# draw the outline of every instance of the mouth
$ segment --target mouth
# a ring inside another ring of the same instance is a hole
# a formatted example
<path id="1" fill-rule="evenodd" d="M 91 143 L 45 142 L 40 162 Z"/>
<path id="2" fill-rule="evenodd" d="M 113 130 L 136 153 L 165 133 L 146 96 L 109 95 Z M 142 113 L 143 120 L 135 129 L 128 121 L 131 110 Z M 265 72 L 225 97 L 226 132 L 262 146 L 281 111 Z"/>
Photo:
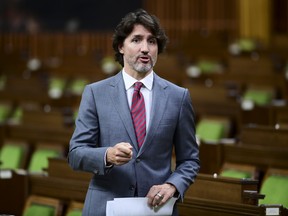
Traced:
<path id="1" fill-rule="evenodd" d="M 150 57 L 148 56 L 141 56 L 137 58 L 141 61 L 139 62 L 146 64 L 150 62 Z"/>

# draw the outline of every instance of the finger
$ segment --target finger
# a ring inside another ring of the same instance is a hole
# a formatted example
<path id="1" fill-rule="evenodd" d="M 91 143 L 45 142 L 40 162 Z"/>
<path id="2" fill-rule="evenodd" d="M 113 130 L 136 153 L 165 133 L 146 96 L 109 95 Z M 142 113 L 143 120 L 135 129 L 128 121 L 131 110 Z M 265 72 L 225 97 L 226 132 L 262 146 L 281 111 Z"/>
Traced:
<path id="1" fill-rule="evenodd" d="M 118 151 L 115 156 L 123 159 L 129 159 L 129 161 L 132 157 L 133 153 L 131 150 L 130 153 L 126 153 L 121 151 Z"/>
<path id="2" fill-rule="evenodd" d="M 159 206 L 163 204 L 162 201 L 164 197 L 161 193 L 158 192 L 154 197 L 153 201 L 152 202 L 152 206 L 155 206 L 153 207 Z"/>
<path id="3" fill-rule="evenodd" d="M 131 155 L 132 153 L 133 148 L 132 147 L 129 143 L 121 143 L 121 145 L 119 145 L 119 151 L 125 154 L 126 155 Z"/>
<path id="4" fill-rule="evenodd" d="M 131 144 L 127 142 L 124 142 L 123 145 L 132 150 L 132 148 L 133 148 Z"/>
<path id="5" fill-rule="evenodd" d="M 116 165 L 122 165 L 127 163 L 131 160 L 129 159 L 116 159 L 115 164 Z"/>

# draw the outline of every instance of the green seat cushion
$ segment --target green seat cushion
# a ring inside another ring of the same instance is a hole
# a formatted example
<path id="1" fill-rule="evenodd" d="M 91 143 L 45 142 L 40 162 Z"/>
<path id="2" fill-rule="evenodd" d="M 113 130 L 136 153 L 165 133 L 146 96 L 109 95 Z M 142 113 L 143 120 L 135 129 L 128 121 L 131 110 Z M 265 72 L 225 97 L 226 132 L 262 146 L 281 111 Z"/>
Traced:
<path id="1" fill-rule="evenodd" d="M 28 169 L 31 172 L 41 172 L 48 167 L 48 158 L 58 157 L 60 155 L 58 151 L 50 149 L 39 149 L 35 151 L 32 156 Z"/>
<path id="2" fill-rule="evenodd" d="M 52 78 L 50 79 L 49 88 L 51 89 L 55 89 L 64 90 L 66 82 L 64 79 L 58 78 Z"/>
<path id="3" fill-rule="evenodd" d="M 55 214 L 55 209 L 53 207 L 49 206 L 41 205 L 37 204 L 33 204 L 27 208 L 24 213 L 23 216 L 54 216 Z"/>
<path id="4" fill-rule="evenodd" d="M 246 178 L 252 178 L 252 174 L 248 172 L 238 170 L 229 169 L 222 171 L 220 174 L 220 176 L 226 177 L 237 178 L 241 178 L 239 179 Z"/>
<path id="5" fill-rule="evenodd" d="M 255 50 L 256 46 L 255 40 L 254 42 L 252 39 L 247 38 L 243 38 L 238 41 L 238 42 L 240 49 L 246 52 L 253 52 L 251 51 Z"/>
<path id="6" fill-rule="evenodd" d="M 197 65 L 201 71 L 201 72 L 206 73 L 212 73 L 218 70 L 218 66 L 217 62 L 206 60 L 202 60 L 200 61 L 199 61 Z"/>
<path id="7" fill-rule="evenodd" d="M 270 103 L 272 99 L 272 93 L 268 91 L 258 90 L 248 90 L 245 94 L 243 98 L 245 99 L 243 100 L 248 100 L 252 101 L 257 105 L 266 105 Z"/>
<path id="8" fill-rule="evenodd" d="M 8 117 L 10 111 L 10 107 L 6 105 L 0 105 L 0 123 L 6 122 L 5 121 Z"/>
<path id="9" fill-rule="evenodd" d="M 205 120 L 207 119 L 203 120 L 202 120 L 197 124 L 196 129 L 196 133 L 200 140 L 207 141 L 211 141 L 216 142 L 223 138 L 225 130 L 225 126 L 223 122 L 211 120 Z"/>
<path id="10" fill-rule="evenodd" d="M 75 210 L 77 209 L 74 210 L 69 212 L 66 216 L 82 216 L 82 210 L 79 209 Z"/>
<path id="11" fill-rule="evenodd" d="M 2 146 L 0 153 L 0 160 L 2 163 L 1 168 L 8 169 L 17 169 L 21 168 L 21 162 L 23 158 L 25 149 L 24 150 L 24 146 L 13 144 L 6 144 Z"/>
<path id="12" fill-rule="evenodd" d="M 83 92 L 84 89 L 88 82 L 87 80 L 83 79 L 75 79 L 72 83 L 70 88 L 71 88 L 72 93 L 79 95 Z"/>
<path id="13" fill-rule="evenodd" d="M 285 207 L 288 208 L 288 176 L 278 176 L 274 175 L 276 176 L 271 176 L 269 177 L 264 181 L 262 186 L 260 190 L 260 193 L 265 195 L 265 198 L 260 200 L 258 204 L 281 204 Z"/>

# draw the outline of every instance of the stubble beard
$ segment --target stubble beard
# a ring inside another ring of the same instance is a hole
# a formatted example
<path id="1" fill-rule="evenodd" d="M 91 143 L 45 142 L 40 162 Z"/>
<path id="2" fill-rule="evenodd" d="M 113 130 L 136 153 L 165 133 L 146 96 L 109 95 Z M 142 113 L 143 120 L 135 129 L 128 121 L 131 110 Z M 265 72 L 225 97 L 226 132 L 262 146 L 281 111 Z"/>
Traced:
<path id="1" fill-rule="evenodd" d="M 136 58 L 135 62 L 129 61 L 128 62 L 128 63 L 133 69 L 134 70 L 140 73 L 146 73 L 152 70 L 154 66 L 156 63 L 156 59 L 150 58 L 149 64 L 148 62 L 147 64 L 140 62 L 138 62 Z"/>
<path id="2" fill-rule="evenodd" d="M 141 63 L 137 63 L 133 65 L 133 69 L 138 72 L 141 73 L 146 73 L 150 71 L 153 67 L 153 64 L 152 63 L 146 64 Z"/>

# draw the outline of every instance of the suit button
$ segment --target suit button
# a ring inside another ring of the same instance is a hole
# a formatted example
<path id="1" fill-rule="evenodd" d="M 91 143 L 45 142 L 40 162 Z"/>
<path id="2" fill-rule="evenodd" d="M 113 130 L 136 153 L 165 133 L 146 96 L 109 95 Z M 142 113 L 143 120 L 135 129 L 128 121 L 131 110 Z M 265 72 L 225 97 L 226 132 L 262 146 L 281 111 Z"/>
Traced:
<path id="1" fill-rule="evenodd" d="M 132 185 L 130 185 L 129 190 L 134 190 L 136 188 Z"/>
<path id="2" fill-rule="evenodd" d="M 137 158 L 136 161 L 136 163 L 138 163 L 142 160 L 138 158 Z"/>

